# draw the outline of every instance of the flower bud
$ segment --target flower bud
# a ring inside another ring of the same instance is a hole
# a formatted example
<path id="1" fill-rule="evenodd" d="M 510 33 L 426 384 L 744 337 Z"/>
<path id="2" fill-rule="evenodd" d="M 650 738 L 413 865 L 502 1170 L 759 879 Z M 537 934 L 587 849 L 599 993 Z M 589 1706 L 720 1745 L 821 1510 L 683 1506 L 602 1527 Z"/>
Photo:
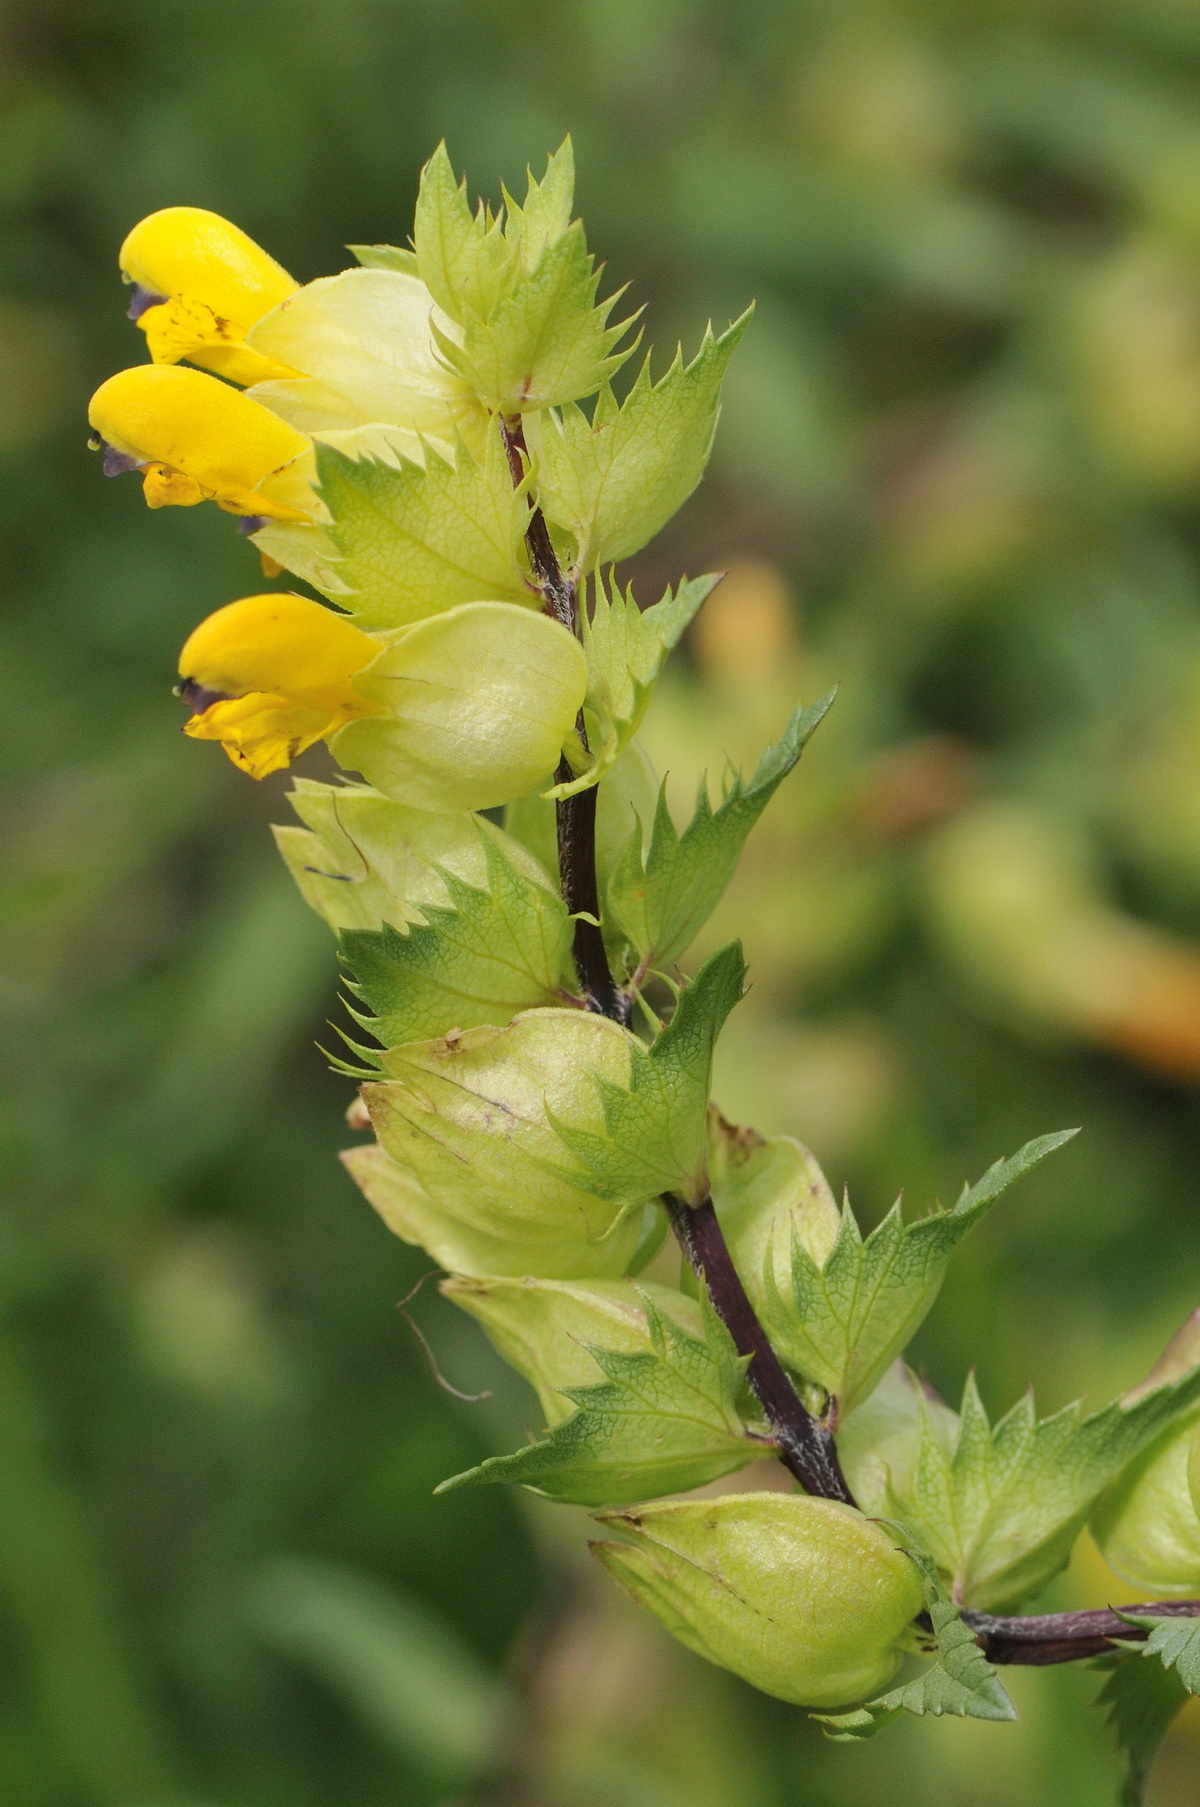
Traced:
<path id="1" fill-rule="evenodd" d="M 476 1278 L 454 1277 L 443 1282 L 440 1291 L 481 1323 L 500 1355 L 535 1387 L 549 1428 L 569 1418 L 577 1407 L 564 1396 L 563 1388 L 598 1384 L 606 1378 L 587 1346 L 624 1353 L 654 1352 L 641 1294 L 699 1342 L 705 1337 L 700 1305 L 678 1290 L 649 1281 L 603 1280 L 576 1283 L 527 1277 L 507 1279 L 488 1276 Z"/>
<path id="2" fill-rule="evenodd" d="M 573 1010 L 541 1009 L 521 1013 L 507 1028 L 479 1027 L 391 1049 L 380 1057 L 386 1080 L 363 1087 L 363 1096 L 389 1162 L 367 1149 L 351 1151 L 345 1163 L 387 1223 L 406 1240 L 421 1243 L 442 1266 L 459 1273 L 563 1278 L 614 1277 L 627 1271 L 646 1226 L 641 1208 L 652 1202 L 644 1190 L 613 1197 L 595 1192 L 554 1127 L 561 1122 L 602 1137 L 606 1129 L 598 1078 L 620 1088 L 629 1086 L 632 1037 L 600 1016 Z"/>
<path id="3" fill-rule="evenodd" d="M 1090 1523 L 1093 1536 L 1109 1568 L 1151 1596 L 1186 1598 L 1200 1592 L 1200 1411 L 1194 1411 L 1174 1424 L 1132 1463 L 1099 1500 Z M 1200 1361 L 1200 1310 L 1187 1320 L 1143 1382 L 1125 1396 L 1128 1405 L 1157 1387 L 1181 1380 Z"/>
<path id="4" fill-rule="evenodd" d="M 148 506 L 191 505 L 211 498 L 225 511 L 242 517 L 244 530 L 251 531 L 271 520 L 301 522 L 314 520 L 323 510 L 311 488 L 315 468 L 310 440 L 250 398 L 202 371 L 155 364 L 132 367 L 109 378 L 92 396 L 88 418 L 105 449 L 106 475 L 139 468 Z"/>
<path id="5" fill-rule="evenodd" d="M 266 593 L 231 603 L 206 619 L 189 637 L 180 655 L 181 693 L 195 711 L 183 730 L 192 737 L 219 741 L 236 765 L 258 779 L 288 764 L 299 752 L 378 706 L 356 692 L 352 679 L 379 655 L 379 643 L 346 619 L 308 599 L 287 593 Z"/>
<path id="6" fill-rule="evenodd" d="M 593 1544 L 593 1552 L 619 1583 L 688 1647 L 774 1697 L 809 1707 L 830 1708 L 861 1700 L 887 1684 L 907 1646 L 908 1627 L 925 1603 L 917 1568 L 877 1525 L 841 1503 L 805 1496 L 761 1492 L 703 1500 L 650 1504 L 631 1511 L 600 1515 L 600 1522 L 628 1535 L 632 1542 Z"/>
<path id="7" fill-rule="evenodd" d="M 121 247 L 119 262 L 124 277 L 135 285 L 130 315 L 144 331 L 153 362 L 171 365 L 184 358 L 241 385 L 292 374 L 287 365 L 245 348 L 244 339 L 252 325 L 296 290 L 295 280 L 247 235 L 223 217 L 205 209 L 177 206 L 156 211 L 132 229 Z"/>

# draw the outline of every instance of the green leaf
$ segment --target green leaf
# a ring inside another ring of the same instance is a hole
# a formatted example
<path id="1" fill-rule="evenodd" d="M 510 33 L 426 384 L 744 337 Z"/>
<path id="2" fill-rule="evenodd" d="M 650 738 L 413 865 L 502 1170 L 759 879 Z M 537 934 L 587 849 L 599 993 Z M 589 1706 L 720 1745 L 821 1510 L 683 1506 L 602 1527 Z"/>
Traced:
<path id="1" fill-rule="evenodd" d="M 340 598 L 364 628 L 399 628 L 468 601 L 505 600 L 537 605 L 524 579 L 520 553 L 530 511 L 523 491 L 514 488 L 497 427 L 489 430 L 482 464 L 460 443 L 453 465 L 427 445 L 423 467 L 397 453 L 395 464 L 369 459 L 353 460 L 325 445 L 316 452 L 322 496 L 334 519 L 330 533 L 342 555 L 336 572 L 347 587 Z"/>
<path id="2" fill-rule="evenodd" d="M 611 877 L 606 892 L 606 917 L 626 936 L 641 962 L 651 966 L 668 966 L 686 950 L 715 907 L 735 869 L 746 838 L 781 782 L 795 766 L 804 748 L 834 700 L 832 692 L 816 704 L 796 710 L 782 738 L 764 752 L 748 784 L 735 772 L 716 811 L 712 810 L 706 781 L 702 781 L 693 818 L 681 835 L 675 828 L 666 803 L 665 788 L 660 792 L 648 853 L 644 853 L 642 826 L 638 822 Z"/>
<path id="3" fill-rule="evenodd" d="M 620 294 L 596 305 L 599 274 L 588 252 L 581 222 L 569 220 L 574 178 L 569 140 L 550 162 L 541 186 L 531 177 L 524 207 L 509 203 L 508 225 L 481 209 L 472 215 L 463 185 L 457 184 L 443 146 L 424 170 L 416 209 L 414 239 L 419 269 L 435 300 L 461 329 L 462 344 L 440 335 L 437 341 L 447 361 L 495 413 L 507 415 L 564 403 L 595 393 L 615 372 L 633 348 L 617 354 L 616 347 L 633 324 L 631 318 L 611 327 L 606 322 Z"/>
<path id="4" fill-rule="evenodd" d="M 1188 1697 L 1179 1676 L 1158 1664 L 1142 1664 L 1133 1656 L 1115 1656 L 1100 1658 L 1093 1667 L 1111 1671 L 1096 1701 L 1104 1708 L 1127 1767 L 1119 1798 L 1120 1807 L 1141 1807 L 1152 1763 L 1165 1733 Z"/>
<path id="5" fill-rule="evenodd" d="M 489 1482 L 516 1482 L 554 1499 L 592 1506 L 633 1503 L 702 1485 L 761 1457 L 771 1445 L 746 1433 L 737 1409 L 747 1358 L 738 1358 L 727 1332 L 709 1308 L 705 1312 L 705 1336 L 697 1339 L 659 1308 L 649 1293 L 640 1290 L 650 1347 L 643 1351 L 617 1351 L 584 1345 L 607 1379 L 599 1384 L 562 1389 L 579 1409 L 541 1441 L 511 1455 L 495 1457 L 442 1483 L 436 1491 Z"/>
<path id="6" fill-rule="evenodd" d="M 415 252 L 409 249 L 380 244 L 376 245 L 347 245 L 361 267 L 390 270 L 419 277 L 420 273 Z"/>
<path id="7" fill-rule="evenodd" d="M 681 347 L 672 365 L 657 384 L 652 383 L 648 357 L 620 407 L 607 385 L 601 390 L 591 419 L 573 402 L 559 414 L 543 415 L 536 441 L 538 501 L 549 519 L 575 536 L 580 571 L 628 557 L 647 543 L 682 505 L 699 483 L 709 457 L 718 419 L 720 386 L 728 361 L 751 319 L 751 308 L 716 338 L 709 326 L 694 361 L 684 366 Z"/>
<path id="8" fill-rule="evenodd" d="M 592 742 L 590 764 L 576 779 L 555 787 L 548 795 L 562 799 L 594 784 L 609 771 L 632 738 L 642 721 L 654 684 L 665 661 L 719 579 L 719 574 L 684 580 L 651 608 L 640 610 L 629 589 L 623 594 L 615 584 L 608 591 L 598 573 L 593 583 L 593 610 L 581 612 L 582 637 L 588 664 L 588 690 L 585 702 Z"/>
<path id="9" fill-rule="evenodd" d="M 1159 1658 L 1164 1668 L 1175 1670 L 1182 1684 L 1189 1694 L 1200 1694 L 1200 1617 L 1180 1617 L 1136 1614 L 1122 1611 L 1121 1616 L 1131 1624 L 1144 1628 L 1151 1634 L 1140 1648 L 1143 1656 Z"/>
<path id="10" fill-rule="evenodd" d="M 506 857 L 502 844 L 479 823 L 475 826 L 484 847 L 486 875 L 483 887 L 471 885 L 447 870 L 441 874 L 449 896 L 449 905 L 425 904 L 425 921 L 402 932 L 386 924 L 381 930 L 349 930 L 342 935 L 343 958 L 351 975 L 350 988 L 368 1011 L 350 1013 L 386 1047 L 485 1023 L 506 1023 L 522 1009 L 557 1002 L 570 944 L 570 922 L 563 900 Z"/>
<path id="11" fill-rule="evenodd" d="M 790 1239 L 790 1274 L 781 1273 L 780 1250 L 771 1248 L 759 1269 L 746 1272 L 746 1284 L 783 1361 L 838 1399 L 844 1412 L 866 1398 L 933 1306 L 955 1248 L 1007 1187 L 1076 1132 L 1068 1131 L 1037 1138 L 1011 1158 L 995 1163 L 974 1187 L 966 1188 L 952 1211 L 937 1211 L 912 1223 L 904 1223 L 899 1201 L 864 1242 L 848 1202 L 843 1207 L 836 1241 L 820 1265 L 797 1235 Z"/>
<path id="12" fill-rule="evenodd" d="M 587 1170 L 590 1184 L 604 1196 L 654 1196 L 670 1190 L 696 1205 L 707 1195 L 706 1126 L 713 1048 L 726 1016 L 743 995 L 745 966 L 740 943 L 732 943 L 713 955 L 682 994 L 671 1023 L 648 1049 L 631 1039 L 631 1069 L 627 1087 L 598 1076 L 596 1082 L 604 1114 L 603 1134 L 554 1119 L 557 1134 Z"/>
<path id="13" fill-rule="evenodd" d="M 974 1607 L 995 1611 L 1013 1607 L 1040 1591 L 1061 1570 L 1097 1496 L 1116 1475 L 1200 1397 L 1199 1368 L 1175 1384 L 1166 1385 L 1128 1405 L 1118 1399 L 1085 1418 L 1078 1401 L 1039 1422 L 1029 1393 L 992 1427 L 970 1376 L 964 1389 L 959 1432 L 953 1449 L 925 1413 L 920 1452 L 909 1484 L 892 1490 L 895 1507 L 911 1524 L 954 1584 L 955 1597 Z"/>
<path id="14" fill-rule="evenodd" d="M 835 1742 L 862 1742 L 902 1715 L 970 1717 L 994 1721 L 1014 1721 L 1018 1715 L 1009 1695 L 942 1586 L 934 1561 L 923 1551 L 905 1543 L 906 1552 L 920 1570 L 927 1607 L 936 1640 L 937 1662 L 919 1677 L 888 1692 L 849 1714 L 815 1715 Z"/>

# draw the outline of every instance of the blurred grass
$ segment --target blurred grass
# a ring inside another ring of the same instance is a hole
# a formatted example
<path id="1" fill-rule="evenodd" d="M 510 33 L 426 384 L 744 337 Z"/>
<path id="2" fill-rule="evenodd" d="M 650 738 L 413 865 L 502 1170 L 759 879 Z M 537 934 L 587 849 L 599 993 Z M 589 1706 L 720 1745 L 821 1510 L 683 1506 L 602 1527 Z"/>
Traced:
<path id="1" fill-rule="evenodd" d="M 496 1396 L 472 1407 L 441 1394 L 393 1307 L 426 1265 L 378 1226 L 335 1162 L 347 1092 L 314 1051 L 335 996 L 331 949 L 275 867 L 265 825 L 283 814 L 281 779 L 254 788 L 176 732 L 174 652 L 204 612 L 261 582 L 253 553 L 213 510 L 146 512 L 134 482 L 105 484 L 83 442 L 89 389 L 140 351 L 114 267 L 123 232 L 152 207 L 188 201 L 230 214 L 304 280 L 341 266 L 344 243 L 404 237 L 420 164 L 441 135 L 486 194 L 573 132 L 590 239 L 650 310 L 659 355 L 758 296 L 759 316 L 734 366 L 711 478 L 634 574 L 644 598 L 681 568 L 730 568 L 707 626 L 656 705 L 649 733 L 682 796 L 703 768 L 753 756 L 795 699 L 841 681 L 839 706 L 768 817 L 713 933 L 744 933 L 756 987 L 732 1022 L 718 1089 L 727 1110 L 807 1138 L 872 1219 L 900 1186 L 920 1206 L 1037 1132 L 1077 1121 L 1086 1132 L 984 1227 L 920 1340 L 919 1355 L 949 1393 L 972 1361 L 995 1408 L 1033 1379 L 1044 1407 L 1127 1385 L 1195 1300 L 1200 1054 L 1200 12 L 1190 0 L 520 0 L 276 0 L 169 10 L 140 0 L 9 0 L 0 13 L 0 759 L 3 763 L 3 1212 L 0 1245 L 0 1798 L 14 1807 L 296 1807 L 481 1798 L 564 1807 L 821 1807 L 869 1801 L 1089 1807 L 1108 1798 L 1113 1768 L 1086 1672 L 1018 1676 L 1022 1727 L 908 1726 L 863 1753 L 828 1749 L 804 1719 L 693 1663 L 588 1576 L 581 1521 L 490 1492 L 430 1498 L 440 1477 L 521 1436 L 531 1404 L 428 1291 L 415 1307 L 452 1379 Z M 506 1680 L 512 1718 L 496 1744 L 418 1705 L 439 1671 L 481 1707 Z M 1156 1807 L 1200 1802 L 1195 1719 L 1181 1722 L 1154 1779 Z M 1115 1584 L 1081 1559 L 1059 1597 L 1104 1599 Z"/>

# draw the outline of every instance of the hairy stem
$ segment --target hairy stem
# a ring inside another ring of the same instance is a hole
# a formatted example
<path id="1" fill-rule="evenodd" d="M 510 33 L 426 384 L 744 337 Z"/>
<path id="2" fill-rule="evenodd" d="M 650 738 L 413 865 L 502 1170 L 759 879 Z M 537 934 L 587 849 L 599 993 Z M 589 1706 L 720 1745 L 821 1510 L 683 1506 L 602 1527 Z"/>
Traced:
<path id="1" fill-rule="evenodd" d="M 711 1199 L 694 1208 L 673 1193 L 664 1195 L 672 1228 L 694 1271 L 703 1282 L 740 1355 L 750 1355 L 747 1378 L 766 1415 L 779 1447 L 781 1460 L 809 1494 L 855 1505 L 839 1463 L 833 1437 L 804 1407 L 760 1323 L 734 1265 Z"/>
<path id="2" fill-rule="evenodd" d="M 1143 1628 L 1130 1625 L 1111 1607 L 1067 1613 L 1001 1617 L 966 1609 L 960 1616 L 973 1631 L 988 1660 L 997 1665 L 1047 1666 L 1097 1656 L 1115 1648 L 1117 1641 L 1143 1641 L 1148 1634 Z M 1140 1603 L 1123 1608 L 1125 1613 L 1161 1617 L 1200 1617 L 1200 1600 Z"/>

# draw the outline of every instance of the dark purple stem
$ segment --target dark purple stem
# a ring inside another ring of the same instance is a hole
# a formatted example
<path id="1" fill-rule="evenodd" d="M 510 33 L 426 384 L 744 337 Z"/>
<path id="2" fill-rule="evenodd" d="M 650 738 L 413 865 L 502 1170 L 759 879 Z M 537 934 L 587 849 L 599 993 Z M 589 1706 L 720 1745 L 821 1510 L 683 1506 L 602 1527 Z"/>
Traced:
<path id="1" fill-rule="evenodd" d="M 574 961 L 589 1009 L 627 1025 L 632 1011 L 632 996 L 621 992 L 613 978 L 599 922 L 600 913 L 595 856 L 596 788 L 592 786 L 556 803 L 558 857 L 563 898 L 575 921 L 573 943 Z M 546 612 L 575 634 L 578 630 L 576 588 L 561 569 L 543 513 L 537 506 L 533 507 L 525 535 L 532 572 Z M 501 425 L 513 483 L 524 482 L 528 457 L 520 416 Z M 557 783 L 569 783 L 575 775 L 564 758 L 555 774 Z M 577 723 L 578 734 L 586 749 L 586 733 L 581 710 Z"/>
<path id="2" fill-rule="evenodd" d="M 711 1199 L 694 1208 L 675 1195 L 666 1193 L 664 1199 L 673 1230 L 695 1273 L 703 1282 L 740 1355 L 751 1357 L 746 1376 L 764 1411 L 780 1450 L 780 1459 L 808 1493 L 854 1506 L 855 1502 L 840 1467 L 832 1434 L 807 1411 L 783 1368 L 755 1312 L 734 1265 Z"/>
<path id="3" fill-rule="evenodd" d="M 1148 1635 L 1144 1628 L 1130 1625 L 1111 1607 L 1067 1613 L 1003 1617 L 965 1609 L 960 1616 L 973 1631 L 988 1660 L 997 1665 L 1047 1666 L 1101 1655 L 1115 1648 L 1118 1640 L 1141 1641 Z M 1200 1600 L 1141 1603 L 1123 1608 L 1124 1613 L 1160 1617 L 1200 1617 Z"/>

